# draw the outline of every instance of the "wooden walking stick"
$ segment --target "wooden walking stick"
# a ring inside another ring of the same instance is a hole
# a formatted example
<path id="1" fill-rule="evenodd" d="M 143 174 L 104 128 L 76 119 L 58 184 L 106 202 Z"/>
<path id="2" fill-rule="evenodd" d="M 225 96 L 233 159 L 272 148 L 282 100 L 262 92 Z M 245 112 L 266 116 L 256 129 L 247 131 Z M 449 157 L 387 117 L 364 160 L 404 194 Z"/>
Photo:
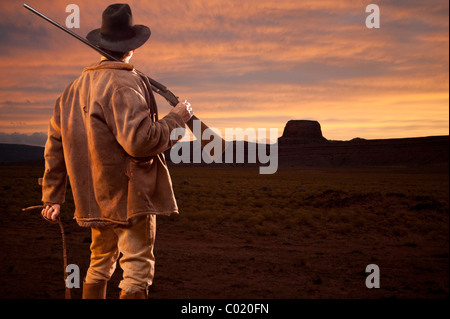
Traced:
<path id="1" fill-rule="evenodd" d="M 58 217 L 56 221 L 54 221 L 43 216 L 42 216 L 44 219 L 52 223 L 58 223 L 59 225 L 62 238 L 63 254 L 64 273 L 65 293 L 65 299 L 71 299 L 71 295 L 70 288 L 68 288 L 67 283 L 67 271 L 66 273 L 67 265 L 67 251 L 66 246 L 65 233 L 63 225 L 61 219 Z M 37 206 L 33 206 L 25 208 L 22 208 L 22 211 L 28 211 L 41 209 L 45 208 L 45 205 L 39 205 Z"/>

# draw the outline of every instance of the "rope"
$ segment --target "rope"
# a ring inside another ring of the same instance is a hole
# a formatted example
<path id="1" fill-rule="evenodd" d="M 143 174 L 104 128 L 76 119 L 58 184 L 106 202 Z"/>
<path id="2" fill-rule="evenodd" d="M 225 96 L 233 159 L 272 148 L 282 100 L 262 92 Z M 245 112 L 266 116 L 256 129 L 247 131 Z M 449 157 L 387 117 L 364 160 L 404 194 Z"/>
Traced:
<path id="1" fill-rule="evenodd" d="M 70 288 L 67 287 L 67 271 L 66 273 L 67 265 L 67 251 L 66 246 L 65 233 L 63 225 L 61 219 L 58 217 L 56 221 L 54 221 L 45 217 L 41 215 L 43 218 L 49 222 L 54 223 L 58 223 L 59 225 L 62 239 L 63 253 L 64 275 L 65 295 L 65 299 L 71 299 L 71 293 Z M 22 208 L 22 211 L 27 211 L 39 209 L 43 209 L 46 205 L 39 205 L 37 206 L 33 206 L 25 208 Z"/>

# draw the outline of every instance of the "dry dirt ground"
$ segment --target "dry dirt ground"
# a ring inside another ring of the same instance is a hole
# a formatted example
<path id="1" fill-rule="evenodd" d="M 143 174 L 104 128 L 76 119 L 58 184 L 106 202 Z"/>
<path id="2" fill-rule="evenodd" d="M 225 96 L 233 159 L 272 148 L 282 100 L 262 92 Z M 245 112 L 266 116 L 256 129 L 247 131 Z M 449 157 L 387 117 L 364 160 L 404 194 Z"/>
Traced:
<path id="1" fill-rule="evenodd" d="M 449 297 L 449 183 L 448 166 L 439 167 L 325 168 L 281 168 L 275 175 L 259 175 L 256 168 L 172 168 L 171 172 L 181 215 L 157 218 L 156 269 L 154 283 L 150 290 L 150 299 L 161 299 L 362 299 L 398 298 L 440 299 Z M 40 204 L 40 189 L 36 182 L 43 172 L 43 167 L 2 165 L 0 169 L 1 176 L 0 187 L 0 299 L 64 299 L 63 263 L 61 239 L 58 226 L 44 221 L 37 213 L 21 212 L 20 208 Z M 63 207 L 63 222 L 66 232 L 69 264 L 78 264 L 83 278 L 89 263 L 90 230 L 78 226 L 72 218 L 73 204 L 68 191 L 68 202 Z M 368 274 L 365 270 L 368 264 L 377 264 L 380 270 L 380 288 L 368 289 L 365 284 Z M 108 298 L 117 299 L 119 292 L 117 286 L 122 274 L 119 266 L 108 285 Z M 81 289 L 72 288 L 72 298 L 81 299 Z"/>

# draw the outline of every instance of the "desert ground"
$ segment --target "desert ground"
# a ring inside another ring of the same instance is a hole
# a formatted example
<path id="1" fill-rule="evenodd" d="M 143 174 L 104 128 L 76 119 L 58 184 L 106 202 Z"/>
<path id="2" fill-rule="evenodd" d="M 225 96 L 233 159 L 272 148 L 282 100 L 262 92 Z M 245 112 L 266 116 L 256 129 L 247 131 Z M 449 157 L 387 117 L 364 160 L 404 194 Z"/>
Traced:
<path id="1" fill-rule="evenodd" d="M 449 297 L 449 178 L 448 165 L 443 166 L 334 168 L 284 167 L 272 175 L 260 175 L 257 168 L 171 167 L 171 173 L 180 210 L 180 215 L 157 218 L 156 271 L 149 297 L 153 299 L 260 299 L 382 299 L 386 298 L 409 299 L 440 299 Z M 0 165 L 0 248 L 0 299 L 64 299 L 62 244 L 59 227 L 42 219 L 37 212 L 21 212 L 21 208 L 40 204 L 41 192 L 37 180 L 43 173 L 43 166 Z M 90 229 L 79 227 L 73 219 L 73 204 L 69 188 L 66 202 L 63 206 L 62 221 L 65 226 L 69 264 L 78 264 L 83 278 L 89 263 Z M 380 288 L 367 289 L 365 283 L 368 274 L 364 271 L 369 263 L 378 265 L 380 272 Z M 117 286 L 122 274 L 119 265 L 108 285 L 108 298 L 117 299 L 119 292 Z M 81 289 L 72 288 L 72 298 L 81 299 Z"/>

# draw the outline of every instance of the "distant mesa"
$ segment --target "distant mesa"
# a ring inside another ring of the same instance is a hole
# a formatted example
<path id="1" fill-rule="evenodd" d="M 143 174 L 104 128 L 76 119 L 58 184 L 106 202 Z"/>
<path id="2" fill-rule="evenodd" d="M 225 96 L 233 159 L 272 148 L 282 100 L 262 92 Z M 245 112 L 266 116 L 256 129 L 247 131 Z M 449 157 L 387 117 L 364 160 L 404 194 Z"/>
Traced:
<path id="1" fill-rule="evenodd" d="M 319 122 L 310 120 L 289 120 L 284 129 L 281 139 L 285 140 L 294 141 L 298 143 L 320 143 L 327 142 L 327 139 L 323 137 L 320 124 Z"/>
<path id="2" fill-rule="evenodd" d="M 449 136 L 434 136 L 410 138 L 398 138 L 369 140 L 359 137 L 354 138 L 348 141 L 341 141 L 329 140 L 323 137 L 319 122 L 307 120 L 289 120 L 286 125 L 283 134 L 278 140 L 279 166 L 286 166 L 350 167 L 375 166 L 412 166 L 435 165 L 448 165 L 449 157 Z"/>

